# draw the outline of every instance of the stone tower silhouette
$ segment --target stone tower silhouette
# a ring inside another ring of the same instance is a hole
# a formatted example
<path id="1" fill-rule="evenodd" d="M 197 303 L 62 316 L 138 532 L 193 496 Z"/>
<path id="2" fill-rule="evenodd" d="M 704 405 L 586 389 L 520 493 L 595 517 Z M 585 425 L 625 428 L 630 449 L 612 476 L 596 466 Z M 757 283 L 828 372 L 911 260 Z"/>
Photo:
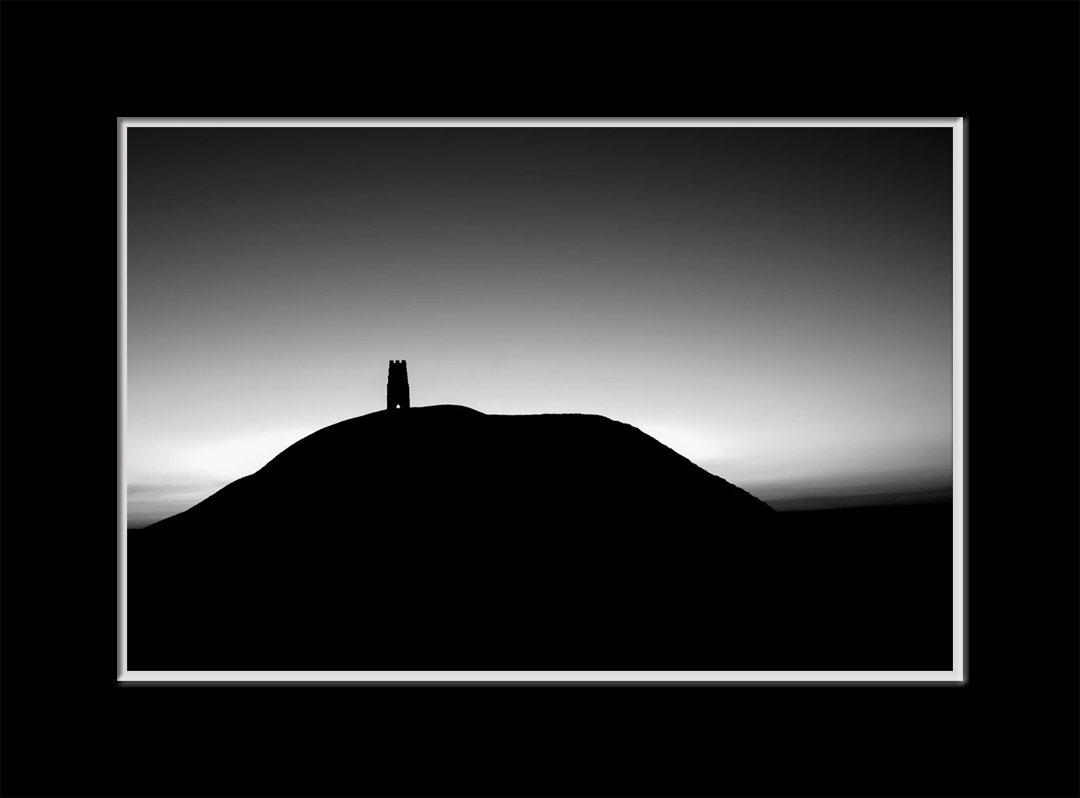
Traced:
<path id="1" fill-rule="evenodd" d="M 409 387 L 405 360 L 390 360 L 389 365 L 389 371 L 387 387 L 387 409 L 409 408 L 410 404 Z"/>

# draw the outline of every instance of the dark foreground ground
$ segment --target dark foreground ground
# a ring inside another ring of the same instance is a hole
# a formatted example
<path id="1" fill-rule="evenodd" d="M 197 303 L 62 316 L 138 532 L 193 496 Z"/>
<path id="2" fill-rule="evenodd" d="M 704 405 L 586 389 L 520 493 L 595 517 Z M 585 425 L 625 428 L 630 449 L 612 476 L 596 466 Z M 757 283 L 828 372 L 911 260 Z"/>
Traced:
<path id="1" fill-rule="evenodd" d="M 130 670 L 946 670 L 952 665 L 952 510 L 948 504 L 777 513 L 773 524 L 756 536 L 731 541 L 712 533 L 688 537 L 686 531 L 657 528 L 562 532 L 523 527 L 522 532 L 472 538 L 465 527 L 381 538 L 379 545 L 349 541 L 324 530 L 302 530 L 290 552 L 253 547 L 241 557 L 193 559 L 134 530 L 129 534 L 129 666 Z M 716 521 L 702 517 L 702 530 Z"/>

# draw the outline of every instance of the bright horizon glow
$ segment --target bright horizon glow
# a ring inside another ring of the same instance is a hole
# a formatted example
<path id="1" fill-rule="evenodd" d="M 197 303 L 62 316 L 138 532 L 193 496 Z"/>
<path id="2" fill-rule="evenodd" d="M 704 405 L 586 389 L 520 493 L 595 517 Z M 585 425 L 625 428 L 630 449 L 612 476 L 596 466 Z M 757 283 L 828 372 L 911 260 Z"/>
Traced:
<path id="1" fill-rule="evenodd" d="M 848 452 L 833 451 L 834 469 L 822 469 L 813 462 L 813 452 L 743 458 L 725 455 L 734 448 L 726 447 L 719 433 L 709 434 L 668 421 L 613 419 L 631 424 L 704 469 L 737 484 L 767 502 L 781 505 L 793 498 L 833 498 L 838 488 L 852 496 L 875 494 L 897 484 L 908 485 L 912 491 L 929 490 L 947 483 L 949 472 L 942 467 L 928 479 L 922 478 L 922 453 L 917 448 L 897 449 L 900 460 L 891 471 L 864 473 L 863 464 L 873 453 L 854 449 Z M 223 436 L 206 443 L 176 442 L 171 448 L 171 467 L 156 469 L 145 464 L 154 462 L 152 453 L 145 453 L 130 477 L 135 484 L 148 488 L 158 482 L 153 500 L 128 495 L 135 527 L 167 517 L 160 508 L 167 507 L 169 515 L 198 503 L 229 482 L 254 473 L 295 442 L 341 419 L 310 428 L 290 427 Z M 796 502 L 800 507 L 808 502 Z"/>

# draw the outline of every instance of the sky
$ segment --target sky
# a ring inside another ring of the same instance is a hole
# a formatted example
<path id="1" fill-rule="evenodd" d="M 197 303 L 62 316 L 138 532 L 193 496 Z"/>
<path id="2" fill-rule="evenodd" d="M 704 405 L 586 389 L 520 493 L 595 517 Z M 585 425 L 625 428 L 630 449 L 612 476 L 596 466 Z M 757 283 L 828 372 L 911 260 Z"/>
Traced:
<path id="1" fill-rule="evenodd" d="M 125 459 L 130 527 L 138 527 L 186 509 L 319 428 L 384 408 L 388 360 L 407 359 L 412 405 L 461 404 L 492 414 L 594 413 L 634 425 L 705 468 L 781 509 L 838 506 L 881 496 L 924 496 L 950 489 L 952 448 L 952 128 L 771 128 L 519 127 L 277 128 L 127 127 L 126 410 Z M 453 452 L 425 452 L 425 468 L 453 468 Z"/>

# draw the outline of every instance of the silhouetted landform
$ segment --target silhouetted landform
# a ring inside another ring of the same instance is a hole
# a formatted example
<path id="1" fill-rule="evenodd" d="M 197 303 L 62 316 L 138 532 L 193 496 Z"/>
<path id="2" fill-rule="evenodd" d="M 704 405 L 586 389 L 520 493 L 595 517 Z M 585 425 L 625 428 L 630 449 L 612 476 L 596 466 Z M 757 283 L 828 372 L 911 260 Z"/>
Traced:
<path id="1" fill-rule="evenodd" d="M 406 360 L 390 360 L 387 387 L 387 409 L 406 409 L 410 407 L 410 399 Z"/>
<path id="2" fill-rule="evenodd" d="M 884 506 L 921 505 L 952 505 L 953 492 L 951 486 L 922 487 L 918 485 L 900 483 L 891 491 L 868 491 L 851 488 L 847 490 L 808 490 L 801 492 L 794 490 L 784 495 L 771 495 L 766 502 L 776 510 L 783 512 Z"/>
<path id="3" fill-rule="evenodd" d="M 951 520 L 947 512 L 779 514 L 741 489 L 705 471 L 632 426 L 594 415 L 496 416 L 457 405 L 372 413 L 327 427 L 292 445 L 255 474 L 235 481 L 190 510 L 132 533 L 129 538 L 129 667 L 134 670 L 468 670 L 667 669 L 775 670 L 948 669 L 951 665 Z"/>

